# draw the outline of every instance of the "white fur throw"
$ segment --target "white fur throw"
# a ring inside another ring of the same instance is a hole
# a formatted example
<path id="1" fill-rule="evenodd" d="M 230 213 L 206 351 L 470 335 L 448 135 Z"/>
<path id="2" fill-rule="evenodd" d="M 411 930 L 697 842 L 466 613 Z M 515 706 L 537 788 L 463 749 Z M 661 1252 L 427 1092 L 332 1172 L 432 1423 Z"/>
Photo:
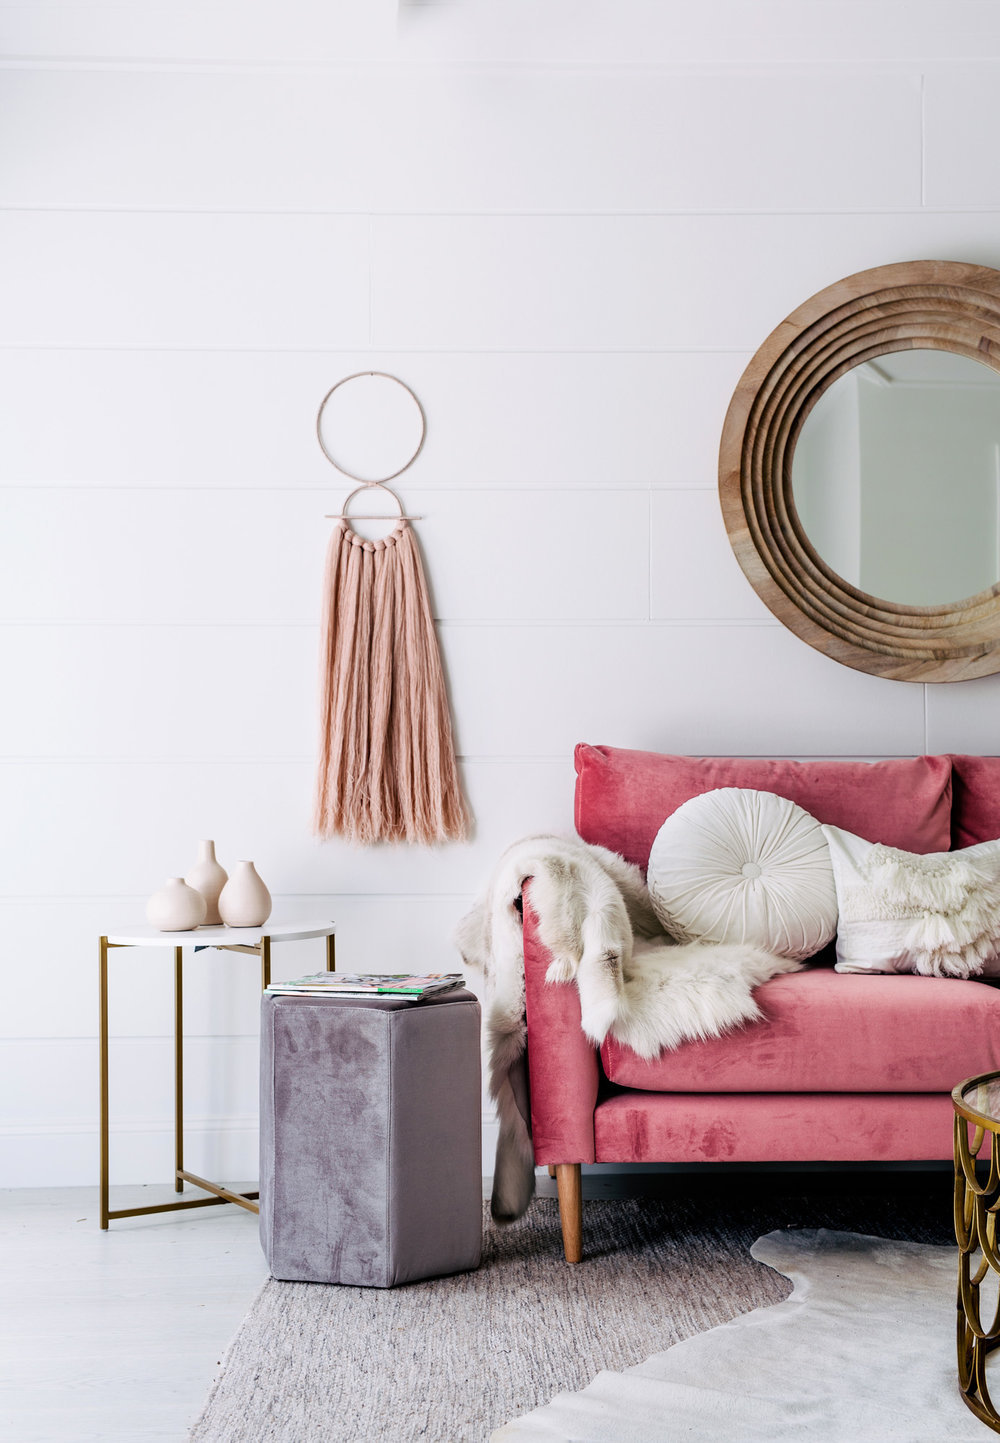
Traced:
<path id="1" fill-rule="evenodd" d="M 481 967 L 486 978 L 489 1082 L 500 1120 L 492 1203 L 495 1220 L 510 1222 L 524 1213 L 535 1190 L 525 1058 L 526 1038 L 521 894 L 525 879 L 532 878 L 531 903 L 538 917 L 540 940 L 553 956 L 545 978 L 550 983 L 575 981 L 580 994 L 583 1032 L 598 1046 L 608 1033 L 646 1059 L 688 1040 L 709 1038 L 762 1016 L 751 990 L 774 975 L 797 970 L 800 964 L 749 945 L 677 944 L 659 928 L 640 869 L 605 848 L 545 834 L 518 841 L 502 855 L 485 895 L 461 922 L 456 939 L 466 965 Z"/>

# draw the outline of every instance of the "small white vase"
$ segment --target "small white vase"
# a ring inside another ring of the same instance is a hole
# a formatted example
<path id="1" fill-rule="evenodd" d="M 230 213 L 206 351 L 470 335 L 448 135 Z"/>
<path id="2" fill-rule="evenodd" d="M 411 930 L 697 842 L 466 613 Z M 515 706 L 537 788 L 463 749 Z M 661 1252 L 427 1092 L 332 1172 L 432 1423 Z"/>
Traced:
<path id="1" fill-rule="evenodd" d="M 186 883 L 201 893 L 206 902 L 206 913 L 203 925 L 220 925 L 221 921 L 218 905 L 219 896 L 228 879 L 228 874 L 216 859 L 214 841 L 199 841 L 199 860 L 185 878 Z"/>
<path id="2" fill-rule="evenodd" d="M 244 860 L 237 863 L 234 872 L 221 891 L 218 904 L 221 917 L 224 924 L 231 927 L 261 927 L 270 915 L 272 904 L 270 893 L 256 871 L 253 862 Z"/>
<path id="3" fill-rule="evenodd" d="M 151 896 L 146 906 L 146 916 L 151 925 L 161 931 L 186 931 L 195 929 L 203 922 L 206 914 L 206 902 L 201 893 L 187 884 L 181 876 L 167 879 L 165 886 Z"/>

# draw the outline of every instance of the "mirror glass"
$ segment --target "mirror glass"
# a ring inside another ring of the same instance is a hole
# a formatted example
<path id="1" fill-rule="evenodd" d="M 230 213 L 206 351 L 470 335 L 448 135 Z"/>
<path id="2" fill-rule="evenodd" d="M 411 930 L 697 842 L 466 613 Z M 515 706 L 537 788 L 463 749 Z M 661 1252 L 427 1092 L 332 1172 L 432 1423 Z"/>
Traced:
<path id="1" fill-rule="evenodd" d="M 800 522 L 813 547 L 831 569 L 867 594 L 897 604 L 934 607 L 967 598 L 1000 582 L 1000 374 L 991 367 L 961 355 L 934 349 L 913 349 L 890 353 L 860 364 L 833 382 L 806 417 L 792 457 L 792 491 Z"/>

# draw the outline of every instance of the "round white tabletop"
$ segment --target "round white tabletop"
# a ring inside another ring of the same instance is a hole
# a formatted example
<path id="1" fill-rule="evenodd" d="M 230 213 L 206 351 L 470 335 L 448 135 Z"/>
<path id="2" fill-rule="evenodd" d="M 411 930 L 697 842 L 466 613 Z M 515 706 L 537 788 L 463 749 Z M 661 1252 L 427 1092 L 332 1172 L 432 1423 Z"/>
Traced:
<path id="1" fill-rule="evenodd" d="M 272 942 L 302 940 L 335 935 L 334 921 L 307 921 L 269 922 L 259 928 L 239 928 L 223 926 L 204 926 L 184 931 L 162 931 L 145 924 L 106 934 L 109 944 L 121 946 L 179 946 L 214 947 L 240 945 L 256 947 L 264 936 L 270 938 Z"/>

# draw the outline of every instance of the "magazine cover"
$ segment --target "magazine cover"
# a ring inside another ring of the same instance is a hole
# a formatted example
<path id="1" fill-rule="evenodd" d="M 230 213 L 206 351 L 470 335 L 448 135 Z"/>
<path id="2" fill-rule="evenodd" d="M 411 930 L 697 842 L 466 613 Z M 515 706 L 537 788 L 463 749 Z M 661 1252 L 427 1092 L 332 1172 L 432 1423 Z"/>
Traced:
<path id="1" fill-rule="evenodd" d="M 300 992 L 336 996 L 365 996 L 394 995 L 418 998 L 433 992 L 464 985 L 464 976 L 460 974 L 349 974 L 324 971 L 296 979 L 271 983 L 266 990 L 270 993 L 290 995 Z"/>

